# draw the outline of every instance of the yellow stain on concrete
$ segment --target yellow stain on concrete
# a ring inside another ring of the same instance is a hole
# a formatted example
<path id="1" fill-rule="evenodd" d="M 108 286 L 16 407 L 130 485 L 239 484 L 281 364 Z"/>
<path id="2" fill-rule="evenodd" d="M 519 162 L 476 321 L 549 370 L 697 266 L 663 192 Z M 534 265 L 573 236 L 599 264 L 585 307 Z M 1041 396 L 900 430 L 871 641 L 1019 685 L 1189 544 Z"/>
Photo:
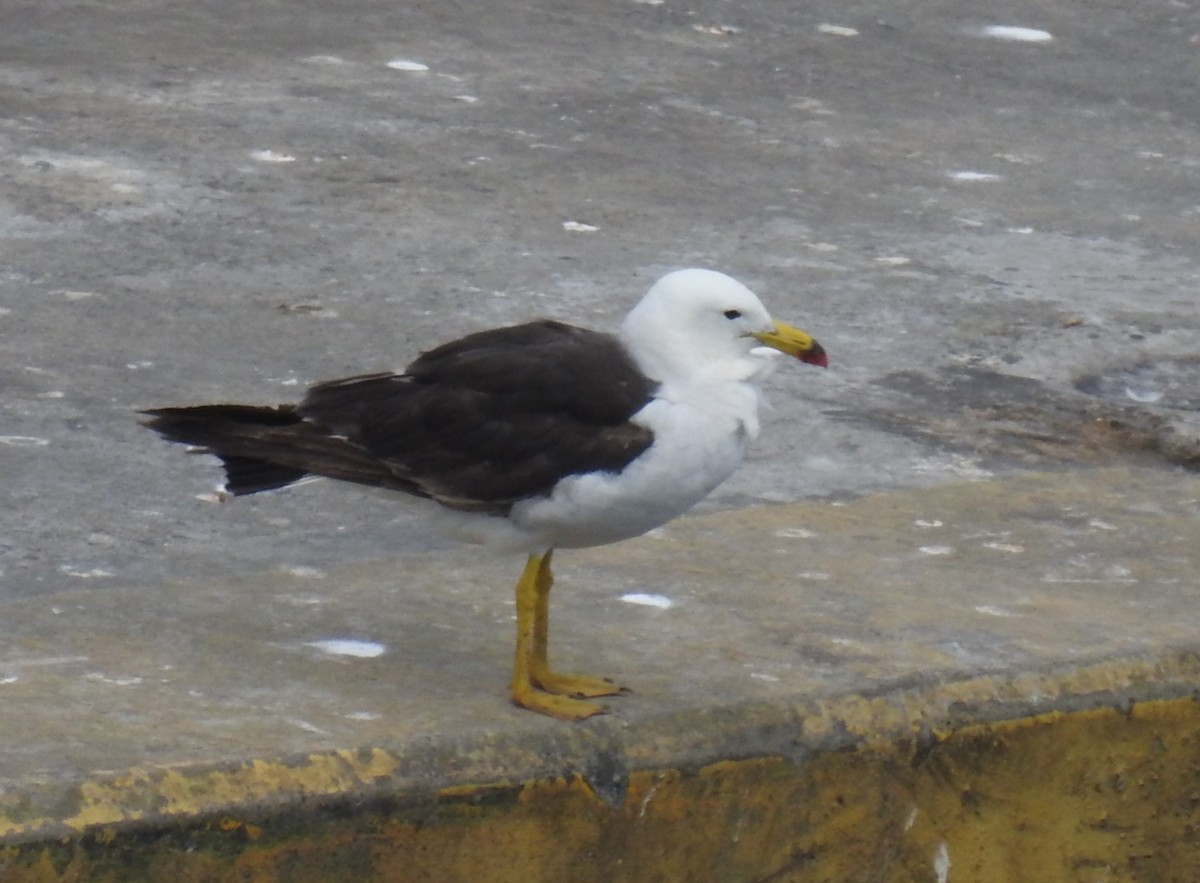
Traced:
<path id="1" fill-rule="evenodd" d="M 259 760 L 218 769 L 189 769 L 131 770 L 121 774 L 84 781 L 78 787 L 71 808 L 60 818 L 0 813 L 0 836 L 65 828 L 76 833 L 111 824 L 136 822 L 148 817 L 179 816 L 192 818 L 238 806 L 243 807 L 285 798 L 338 795 L 389 777 L 397 768 L 397 760 L 381 748 L 358 751 L 344 750 L 312 755 L 298 761 L 282 762 Z"/>
<path id="2" fill-rule="evenodd" d="M 323 809 L 253 810 L 206 819 L 186 814 L 154 828 L 103 825 L 86 836 L 0 850 L 0 878 L 9 883 L 180 881 L 190 883 L 225 881 L 327 883 L 374 881 L 640 883 L 644 881 L 721 881 L 930 883 L 1038 881 L 1042 883 L 1193 883 L 1200 878 L 1200 703 L 1189 697 L 1137 703 L 1124 710 L 1108 707 L 968 725 L 817 753 L 799 762 L 777 756 L 726 760 L 695 769 L 650 769 L 631 772 L 625 799 L 615 807 L 603 801 L 578 777 L 457 787 L 418 800 L 396 795 Z M 323 794 L 351 780 L 370 781 L 395 767 L 383 752 L 349 753 L 318 760 L 287 784 Z M 890 714 L 877 700 L 865 700 L 854 727 L 877 725 Z M 178 796 L 176 806 L 210 804 L 195 793 Z M 99 834 L 113 841 L 98 850 Z"/>

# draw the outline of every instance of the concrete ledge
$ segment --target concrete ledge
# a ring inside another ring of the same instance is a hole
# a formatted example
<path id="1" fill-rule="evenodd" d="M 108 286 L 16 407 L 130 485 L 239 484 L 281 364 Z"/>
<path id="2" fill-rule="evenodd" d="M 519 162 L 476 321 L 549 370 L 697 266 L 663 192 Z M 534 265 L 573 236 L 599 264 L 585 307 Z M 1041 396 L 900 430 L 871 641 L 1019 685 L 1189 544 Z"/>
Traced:
<path id="1" fill-rule="evenodd" d="M 272 880 L 311 881 L 414 880 L 948 880 L 1194 880 L 1200 860 L 1200 706 L 1194 697 L 1200 663 L 1193 657 L 1156 666 L 1092 669 L 1057 681 L 1060 692 L 1044 704 L 1100 707 L 965 724 L 973 698 L 992 713 L 1030 709 L 1027 699 L 1006 703 L 993 694 L 1016 691 L 981 682 L 831 702 L 786 717 L 750 707 L 706 727 L 717 740 L 705 747 L 729 758 L 710 762 L 639 766 L 617 728 L 535 746 L 465 741 L 425 753 L 395 754 L 380 748 L 221 768 L 138 771 L 82 782 L 75 797 L 63 796 L 73 814 L 0 848 L 4 880 Z M 512 777 L 469 781 L 430 788 L 430 770 L 457 767 L 464 755 L 509 768 Z M 1187 696 L 1112 706 L 1115 696 L 1152 685 L 1151 693 L 1177 689 Z M 643 745 L 679 740 L 675 727 L 623 735 Z M 1071 680 L 1114 687 L 1101 693 L 1067 694 Z M 538 748 L 556 763 L 533 760 Z"/>
<path id="2" fill-rule="evenodd" d="M 570 576 L 613 598 L 650 580 L 678 605 L 663 612 L 563 595 L 561 654 L 612 671 L 640 691 L 614 704 L 616 715 L 570 726 L 508 709 L 502 698 L 507 617 L 474 612 L 496 644 L 392 648 L 379 660 L 330 661 L 296 652 L 296 623 L 217 616 L 232 600 L 217 587 L 175 587 L 155 610 L 128 610 L 99 598 L 75 619 L 61 611 L 6 621 L 6 727 L 20 737 L 6 752 L 0 803 L 0 879 L 7 881 L 306 880 L 1063 880 L 1194 881 L 1200 871 L 1200 659 L 1195 633 L 1198 480 L 1159 471 L 1115 470 L 1059 473 L 692 519 L 625 547 L 579 556 Z M 380 572 L 331 577 L 328 603 L 302 605 L 310 619 L 299 638 L 333 633 L 344 593 L 382 618 L 367 636 L 416 634 L 411 624 L 386 619 L 410 601 L 359 596 L 381 586 Z M 424 628 L 458 618 L 464 599 L 449 591 L 410 597 L 429 606 Z M 237 586 L 267 608 L 296 589 L 284 574 Z M 459 562 L 429 575 L 475 583 L 492 569 Z M 491 675 L 471 668 L 475 655 L 493 662 Z M 804 570 L 762 565 L 795 561 L 800 544 Z M 293 718 L 262 699 L 276 691 Z M 344 711 L 383 707 L 378 720 Z"/>

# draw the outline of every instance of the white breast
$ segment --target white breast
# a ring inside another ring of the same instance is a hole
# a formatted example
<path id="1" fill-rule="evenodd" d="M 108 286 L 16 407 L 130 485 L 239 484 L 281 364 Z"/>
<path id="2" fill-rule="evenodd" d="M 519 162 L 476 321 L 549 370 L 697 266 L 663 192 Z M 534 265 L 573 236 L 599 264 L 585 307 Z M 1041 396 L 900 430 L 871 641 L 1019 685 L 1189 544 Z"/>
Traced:
<path id="1" fill-rule="evenodd" d="M 527 501 L 514 507 L 509 521 L 530 539 L 532 550 L 594 546 L 638 536 L 683 514 L 731 475 L 743 460 L 746 440 L 757 434 L 757 391 L 747 383 L 727 383 L 673 390 L 667 387 L 632 420 L 653 429 L 656 438 L 650 448 L 620 473 L 597 473 L 569 477 L 560 482 L 551 498 Z"/>

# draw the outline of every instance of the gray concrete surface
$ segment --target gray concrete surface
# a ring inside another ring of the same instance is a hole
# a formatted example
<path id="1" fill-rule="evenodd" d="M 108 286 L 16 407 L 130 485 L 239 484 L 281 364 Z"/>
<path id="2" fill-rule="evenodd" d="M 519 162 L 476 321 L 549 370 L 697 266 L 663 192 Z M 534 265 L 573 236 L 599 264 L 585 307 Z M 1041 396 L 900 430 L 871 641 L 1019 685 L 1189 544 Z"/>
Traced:
<path id="1" fill-rule="evenodd" d="M 460 333 L 542 314 L 609 328 L 663 270 L 695 264 L 726 270 L 752 285 L 779 316 L 814 331 L 832 356 L 827 373 L 795 366 L 772 381 L 773 411 L 750 463 L 701 510 L 740 510 L 724 527 L 753 522 L 758 504 L 810 501 L 814 531 L 839 499 L 1038 469 L 1138 463 L 1139 506 L 1166 510 L 1185 534 L 1196 494 L 1180 464 L 1197 464 L 1200 240 L 1200 24 L 1195 3 L 719 3 L 633 2 L 438 3 L 18 2 L 0 2 L 0 674 L 8 773 L 241 753 L 252 745 L 342 744 L 395 728 L 487 726 L 494 719 L 546 726 L 504 705 L 513 561 L 487 566 L 429 533 L 416 510 L 325 483 L 224 505 L 211 501 L 219 470 L 137 427 L 135 408 L 217 400 L 286 401 L 317 379 L 400 366 L 421 350 Z M 643 553 L 608 551 L 584 557 L 560 594 L 585 659 L 645 690 L 620 707 L 635 716 L 645 700 L 692 703 L 702 686 L 655 673 L 654 613 L 611 600 L 629 587 L 680 592 L 684 580 L 750 580 L 655 553 L 654 567 L 629 577 L 615 565 Z M 734 628 L 749 615 L 772 621 L 774 596 L 724 595 L 712 584 L 704 608 L 730 627 L 721 657 L 694 669 L 715 701 L 777 689 L 807 689 L 814 669 L 839 668 L 841 651 L 822 643 L 747 661 L 762 634 Z M 1173 641 L 1194 638 L 1190 612 L 1166 587 L 1101 575 L 1116 591 L 1106 617 L 1063 645 L 1058 661 L 1128 640 L 1124 603 L 1159 605 Z M 910 664 L 1020 665 L 1022 646 L 948 624 Z M 806 585 L 796 616 L 830 612 L 860 623 L 850 640 L 871 644 L 901 627 L 887 617 L 868 629 L 850 580 Z M 328 656 L 308 643 L 341 636 L 385 643 L 379 659 Z M 1002 573 L 994 584 L 964 576 L 974 606 L 1010 610 Z M 1028 43 L 985 36 L 988 24 L 1042 28 L 1054 39 Z M 674 621 L 672 638 L 700 652 L 710 639 Z M 93 736 L 128 734 L 126 749 L 97 756 Z M 1120 534 L 1096 527 L 1078 568 Z M 53 759 L 22 753 L 55 731 Z M 274 711 L 251 725 L 244 703 Z"/>
<path id="2" fill-rule="evenodd" d="M 565 669 L 609 674 L 635 691 L 610 701 L 615 714 L 575 725 L 515 709 L 506 699 L 514 604 L 505 590 L 519 562 L 483 560 L 463 550 L 407 551 L 315 572 L 284 568 L 164 583 L 153 593 L 129 586 L 102 592 L 82 588 L 5 603 L 0 674 L 5 741 L 0 760 L 0 844 L 70 835 L 92 825 L 137 820 L 149 829 L 173 816 L 192 819 L 342 796 L 404 798 L 458 786 L 582 774 L 604 800 L 622 802 L 622 776 L 631 769 L 693 769 L 719 760 L 814 753 L 1044 714 L 1196 695 L 1200 480 L 1157 469 L 1064 470 L 885 493 L 846 502 L 813 501 L 687 518 L 619 547 L 563 554 L 552 615 L 552 657 Z M 353 640 L 369 656 L 330 651 L 329 639 Z M 626 601 L 643 592 L 667 599 L 666 608 Z"/>
<path id="3" fill-rule="evenodd" d="M 1196 462 L 1200 256 L 1200 104 L 1195 99 L 1200 23 L 1194 3 L 792 3 L 644 2 L 428 3 L 14 2 L 0 3 L 0 472 L 0 595 L 9 598 L 215 577 L 286 562 L 323 567 L 436 543 L 410 510 L 327 485 L 225 507 L 197 500 L 219 480 L 213 464 L 162 444 L 134 424 L 136 407 L 226 399 L 271 402 L 295 397 L 309 381 L 402 365 L 423 348 L 466 331 L 543 314 L 608 328 L 663 270 L 694 264 L 727 270 L 753 286 L 776 313 L 816 332 L 834 359 L 830 371 L 786 370 L 773 384 L 774 413 L 750 463 L 704 509 L 853 494 L 1065 462 Z M 1025 43 L 984 36 L 989 24 L 1042 28 L 1053 40 Z"/>

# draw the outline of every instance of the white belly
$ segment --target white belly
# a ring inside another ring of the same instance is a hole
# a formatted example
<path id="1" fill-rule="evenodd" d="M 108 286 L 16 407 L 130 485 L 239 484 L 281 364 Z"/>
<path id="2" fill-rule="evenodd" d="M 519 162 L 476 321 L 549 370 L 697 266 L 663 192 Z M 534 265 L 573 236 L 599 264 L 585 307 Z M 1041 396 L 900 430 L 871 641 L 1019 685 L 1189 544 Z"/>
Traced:
<path id="1" fill-rule="evenodd" d="M 736 395 L 723 402 L 702 396 L 700 401 L 671 402 L 655 400 L 633 419 L 652 428 L 656 437 L 651 447 L 620 473 L 597 473 L 570 477 L 561 481 L 551 497 L 518 503 L 509 519 L 528 539 L 531 550 L 595 546 L 638 536 L 683 514 L 733 473 L 743 460 L 746 439 L 756 431 L 757 394 L 748 386 L 737 385 Z"/>

